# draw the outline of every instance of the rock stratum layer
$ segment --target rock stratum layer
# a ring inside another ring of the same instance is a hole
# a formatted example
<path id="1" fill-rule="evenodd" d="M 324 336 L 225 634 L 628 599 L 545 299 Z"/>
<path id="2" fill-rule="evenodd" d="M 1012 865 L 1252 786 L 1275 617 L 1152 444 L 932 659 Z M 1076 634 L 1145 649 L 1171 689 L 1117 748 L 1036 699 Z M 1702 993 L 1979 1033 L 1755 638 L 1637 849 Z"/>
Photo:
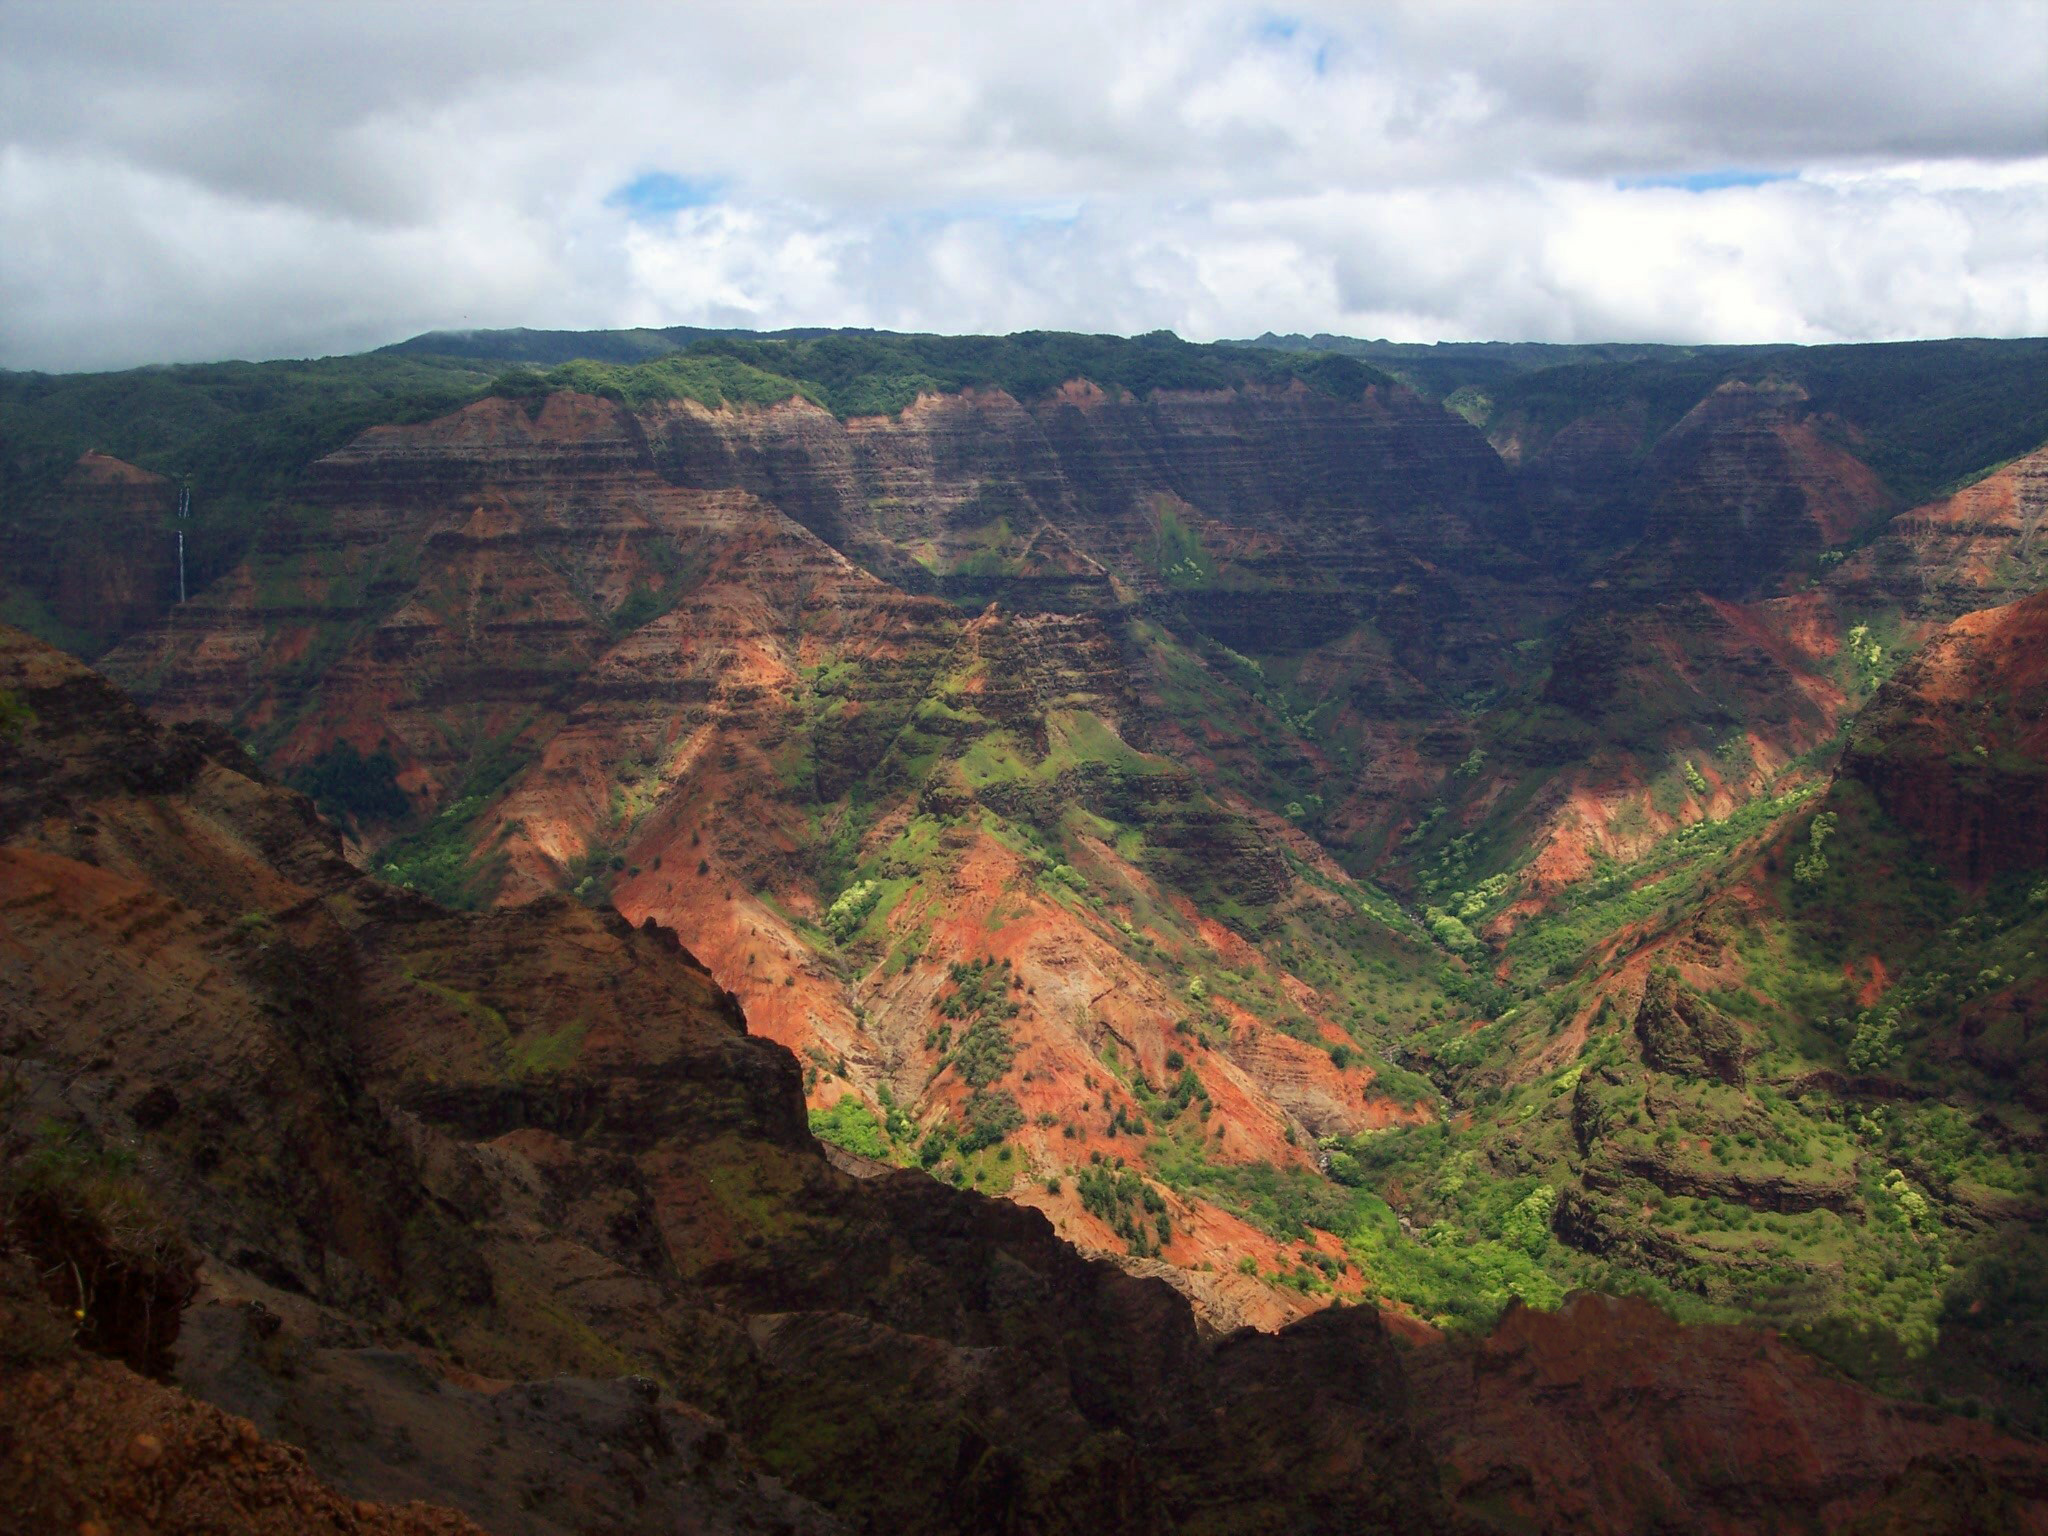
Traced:
<path id="1" fill-rule="evenodd" d="M 175 518 L 178 490 L 169 480 L 104 453 L 86 452 L 56 486 L 51 502 L 30 516 L 0 520 L 0 563 L 14 589 L 28 596 L 37 618 L 84 652 L 95 655 L 114 642 L 156 623 L 178 597 Z"/>

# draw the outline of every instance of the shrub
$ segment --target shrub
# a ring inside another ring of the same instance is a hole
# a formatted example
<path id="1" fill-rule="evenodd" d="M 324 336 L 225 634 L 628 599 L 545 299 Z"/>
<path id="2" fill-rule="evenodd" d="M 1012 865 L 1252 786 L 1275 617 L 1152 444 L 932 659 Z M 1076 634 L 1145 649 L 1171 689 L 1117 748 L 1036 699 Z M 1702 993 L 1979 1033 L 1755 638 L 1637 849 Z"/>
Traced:
<path id="1" fill-rule="evenodd" d="M 1024 1123 L 1024 1116 L 1014 1097 L 1006 1091 L 978 1092 L 969 1097 L 966 1109 L 966 1128 L 959 1141 L 962 1152 L 971 1153 L 1004 1141 L 1010 1133 Z"/>
<path id="2" fill-rule="evenodd" d="M 840 943 L 846 943 L 863 927 L 881 900 L 883 889 L 876 881 L 862 880 L 848 887 L 832 904 L 825 915 L 823 926 Z"/>
<path id="3" fill-rule="evenodd" d="M 1898 1019 L 1896 1009 L 1885 1009 L 1883 1013 L 1867 1012 L 1859 1017 L 1854 1036 L 1847 1049 L 1847 1063 L 1853 1072 L 1881 1072 L 1896 1061 L 1903 1049 L 1895 1037 Z"/>
<path id="4" fill-rule="evenodd" d="M 1550 1224 L 1558 1199 L 1558 1193 L 1552 1186 L 1546 1184 L 1538 1186 L 1513 1207 L 1502 1220 L 1501 1239 L 1533 1257 L 1540 1255 L 1550 1242 Z"/>
<path id="5" fill-rule="evenodd" d="M 341 742 L 286 777 L 289 784 L 314 800 L 317 808 L 330 817 L 393 821 L 409 815 L 412 803 L 396 782 L 397 762 L 383 746 L 366 757 L 348 742 Z"/>
<path id="6" fill-rule="evenodd" d="M 828 1109 L 809 1111 L 810 1130 L 819 1139 L 859 1155 L 879 1160 L 888 1160 L 890 1150 L 881 1122 L 855 1094 L 844 1094 Z"/>

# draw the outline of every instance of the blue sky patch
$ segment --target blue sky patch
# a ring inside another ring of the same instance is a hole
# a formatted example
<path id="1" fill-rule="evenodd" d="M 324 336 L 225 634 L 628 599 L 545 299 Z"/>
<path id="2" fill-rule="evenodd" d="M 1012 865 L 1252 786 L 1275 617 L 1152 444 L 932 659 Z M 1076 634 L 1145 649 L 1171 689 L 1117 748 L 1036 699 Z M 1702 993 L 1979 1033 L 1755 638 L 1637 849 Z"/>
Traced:
<path id="1" fill-rule="evenodd" d="M 657 171 L 643 174 L 619 187 L 605 198 L 606 206 L 624 208 L 632 218 L 653 218 L 691 208 L 706 206 L 724 200 L 726 183 L 719 178 L 678 176 L 671 173 Z"/>
<path id="2" fill-rule="evenodd" d="M 1302 19 L 1294 16 L 1275 13 L 1266 15 L 1257 26 L 1257 36 L 1261 42 L 1274 47 L 1290 47 L 1298 41 L 1305 43 L 1313 41 L 1315 45 L 1311 58 L 1312 67 L 1318 76 L 1326 74 L 1329 66 L 1330 44 L 1328 40 L 1312 33 L 1304 34 Z"/>
<path id="3" fill-rule="evenodd" d="M 1616 181 L 1617 188 L 1624 191 L 1657 188 L 1700 193 L 1740 187 L 1753 187 L 1779 181 L 1795 179 L 1797 173 L 1724 168 L 1716 170 L 1675 175 L 1621 178 Z"/>

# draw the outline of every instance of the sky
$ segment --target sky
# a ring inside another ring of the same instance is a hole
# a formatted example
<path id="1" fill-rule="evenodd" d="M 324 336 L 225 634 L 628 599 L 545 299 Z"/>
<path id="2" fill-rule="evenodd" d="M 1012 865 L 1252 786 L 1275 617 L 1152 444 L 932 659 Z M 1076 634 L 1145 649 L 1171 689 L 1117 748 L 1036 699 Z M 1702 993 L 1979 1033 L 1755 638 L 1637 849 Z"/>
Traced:
<path id="1" fill-rule="evenodd" d="M 1172 330 L 1196 340 L 1296 331 L 1414 340 L 1821 342 L 2048 333 L 2048 0 L 1630 3 L 1132 4 L 518 3 L 0 0 L 0 367 L 62 370 L 357 351 L 434 328 L 844 325 L 951 332 Z"/>

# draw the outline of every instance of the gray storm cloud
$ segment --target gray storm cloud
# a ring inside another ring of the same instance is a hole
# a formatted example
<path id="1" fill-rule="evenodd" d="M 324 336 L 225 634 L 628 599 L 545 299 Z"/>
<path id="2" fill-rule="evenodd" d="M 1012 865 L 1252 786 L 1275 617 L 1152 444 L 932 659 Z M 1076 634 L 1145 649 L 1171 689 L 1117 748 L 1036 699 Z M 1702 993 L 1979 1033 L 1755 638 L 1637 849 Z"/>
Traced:
<path id="1" fill-rule="evenodd" d="M 1825 340 L 2048 332 L 2048 9 L 2038 4 L 1199 6 L 969 7 L 105 4 L 0 2 L 0 366 L 60 368 L 349 350 L 451 325 L 852 324 L 953 331 L 1048 327 L 1236 336 L 1274 329 L 1430 338 Z"/>

